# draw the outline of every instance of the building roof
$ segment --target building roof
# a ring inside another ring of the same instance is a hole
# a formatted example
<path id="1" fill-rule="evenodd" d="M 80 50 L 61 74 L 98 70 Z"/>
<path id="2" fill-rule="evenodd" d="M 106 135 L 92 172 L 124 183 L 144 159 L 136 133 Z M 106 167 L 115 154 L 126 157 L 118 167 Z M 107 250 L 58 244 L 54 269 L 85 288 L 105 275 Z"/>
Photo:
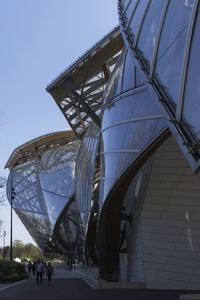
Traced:
<path id="1" fill-rule="evenodd" d="M 5 166 L 5 168 L 7 168 L 12 169 L 14 166 L 19 165 L 25 162 L 33 159 L 36 157 L 41 156 L 44 152 L 45 151 L 54 147 L 57 147 L 63 144 L 65 144 L 77 138 L 75 136 L 72 131 L 58 131 L 60 132 L 49 133 L 33 139 L 28 142 L 23 144 L 15 149 L 10 156 Z"/>
<path id="2" fill-rule="evenodd" d="M 46 89 L 51 95 L 57 104 L 74 132 L 77 136 L 81 136 L 92 121 L 94 121 L 99 127 L 101 123 L 101 117 L 100 119 L 102 94 L 106 83 L 113 68 L 124 45 L 121 35 L 119 27 L 116 27 L 92 47 L 49 84 Z"/>

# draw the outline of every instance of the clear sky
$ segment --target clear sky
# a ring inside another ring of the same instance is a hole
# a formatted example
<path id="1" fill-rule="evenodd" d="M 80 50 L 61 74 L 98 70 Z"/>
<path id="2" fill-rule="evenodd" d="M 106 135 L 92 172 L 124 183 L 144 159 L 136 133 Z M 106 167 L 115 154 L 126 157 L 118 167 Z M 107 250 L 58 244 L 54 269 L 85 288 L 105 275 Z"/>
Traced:
<path id="1" fill-rule="evenodd" d="M 0 175 L 8 176 L 9 171 L 3 169 L 10 155 L 15 148 L 28 141 L 34 138 L 44 134 L 68 128 L 68 124 L 52 98 L 45 90 L 46 86 L 60 73 L 70 64 L 101 38 L 118 24 L 117 7 L 117 0 L 0 0 L 1 9 L 0 12 L 0 41 L 1 45 L 0 49 Z M 25 244 L 33 241 L 15 214 L 14 216 L 13 239 L 21 239 Z M 10 206 L 0 207 L 0 219 L 3 219 L 6 232 L 6 244 L 9 244 L 9 238 Z M 3 240 L 0 236 L 0 248 L 3 244 Z"/>

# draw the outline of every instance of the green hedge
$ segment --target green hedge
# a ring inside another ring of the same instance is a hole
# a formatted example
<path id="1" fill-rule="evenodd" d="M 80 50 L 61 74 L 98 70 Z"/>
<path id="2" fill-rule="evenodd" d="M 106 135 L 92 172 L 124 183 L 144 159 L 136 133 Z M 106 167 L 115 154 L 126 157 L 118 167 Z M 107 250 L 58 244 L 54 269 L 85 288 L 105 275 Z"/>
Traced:
<path id="1" fill-rule="evenodd" d="M 23 264 L 17 263 L 13 261 L 13 262 L 4 261 L 0 261 L 0 283 L 3 283 L 17 281 L 28 278 L 28 274 L 25 270 L 25 266 Z"/>

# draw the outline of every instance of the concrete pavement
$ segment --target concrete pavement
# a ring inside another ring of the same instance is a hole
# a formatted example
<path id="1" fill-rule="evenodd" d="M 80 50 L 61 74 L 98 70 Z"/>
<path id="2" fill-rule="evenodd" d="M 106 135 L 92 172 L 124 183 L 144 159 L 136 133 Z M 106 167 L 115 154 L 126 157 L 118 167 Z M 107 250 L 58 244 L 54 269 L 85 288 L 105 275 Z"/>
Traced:
<path id="1" fill-rule="evenodd" d="M 46 275 L 42 286 L 37 287 L 36 283 L 35 278 L 31 278 L 28 280 L 12 286 L 6 289 L 0 291 L 0 299 L 3 300 L 41 300 L 58 300 L 62 299 L 85 300 L 109 300 L 119 300 L 117 299 L 129 300 L 178 300 L 181 294 L 192 293 L 191 291 L 184 292 L 186 291 L 162 290 L 136 289 L 104 289 L 92 288 L 87 283 L 86 276 L 87 278 L 87 272 L 85 272 L 81 269 L 77 269 L 70 272 L 65 269 L 55 269 L 55 274 L 56 276 L 52 278 L 52 284 L 49 288 L 46 277 Z M 88 274 L 91 273 L 92 270 L 88 270 Z M 197 291 L 193 291 L 193 293 L 198 293 Z"/>

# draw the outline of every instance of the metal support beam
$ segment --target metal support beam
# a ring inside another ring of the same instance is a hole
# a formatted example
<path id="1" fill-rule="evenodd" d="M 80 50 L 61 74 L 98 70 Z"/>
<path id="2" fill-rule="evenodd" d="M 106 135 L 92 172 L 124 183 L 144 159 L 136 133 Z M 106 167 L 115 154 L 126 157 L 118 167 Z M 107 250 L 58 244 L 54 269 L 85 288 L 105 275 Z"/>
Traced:
<path id="1" fill-rule="evenodd" d="M 86 102 L 81 97 L 77 92 L 73 92 L 74 97 L 78 100 L 79 100 L 83 107 L 85 112 L 86 112 L 86 115 L 87 113 L 90 118 L 91 116 L 91 118 L 97 125 L 97 126 L 101 127 L 101 122 L 100 118 L 96 115 Z"/>
<path id="2" fill-rule="evenodd" d="M 110 73 L 109 65 L 107 64 L 103 64 L 102 67 L 103 72 L 105 77 L 105 81 L 107 82 L 109 78 L 111 71 Z"/>

